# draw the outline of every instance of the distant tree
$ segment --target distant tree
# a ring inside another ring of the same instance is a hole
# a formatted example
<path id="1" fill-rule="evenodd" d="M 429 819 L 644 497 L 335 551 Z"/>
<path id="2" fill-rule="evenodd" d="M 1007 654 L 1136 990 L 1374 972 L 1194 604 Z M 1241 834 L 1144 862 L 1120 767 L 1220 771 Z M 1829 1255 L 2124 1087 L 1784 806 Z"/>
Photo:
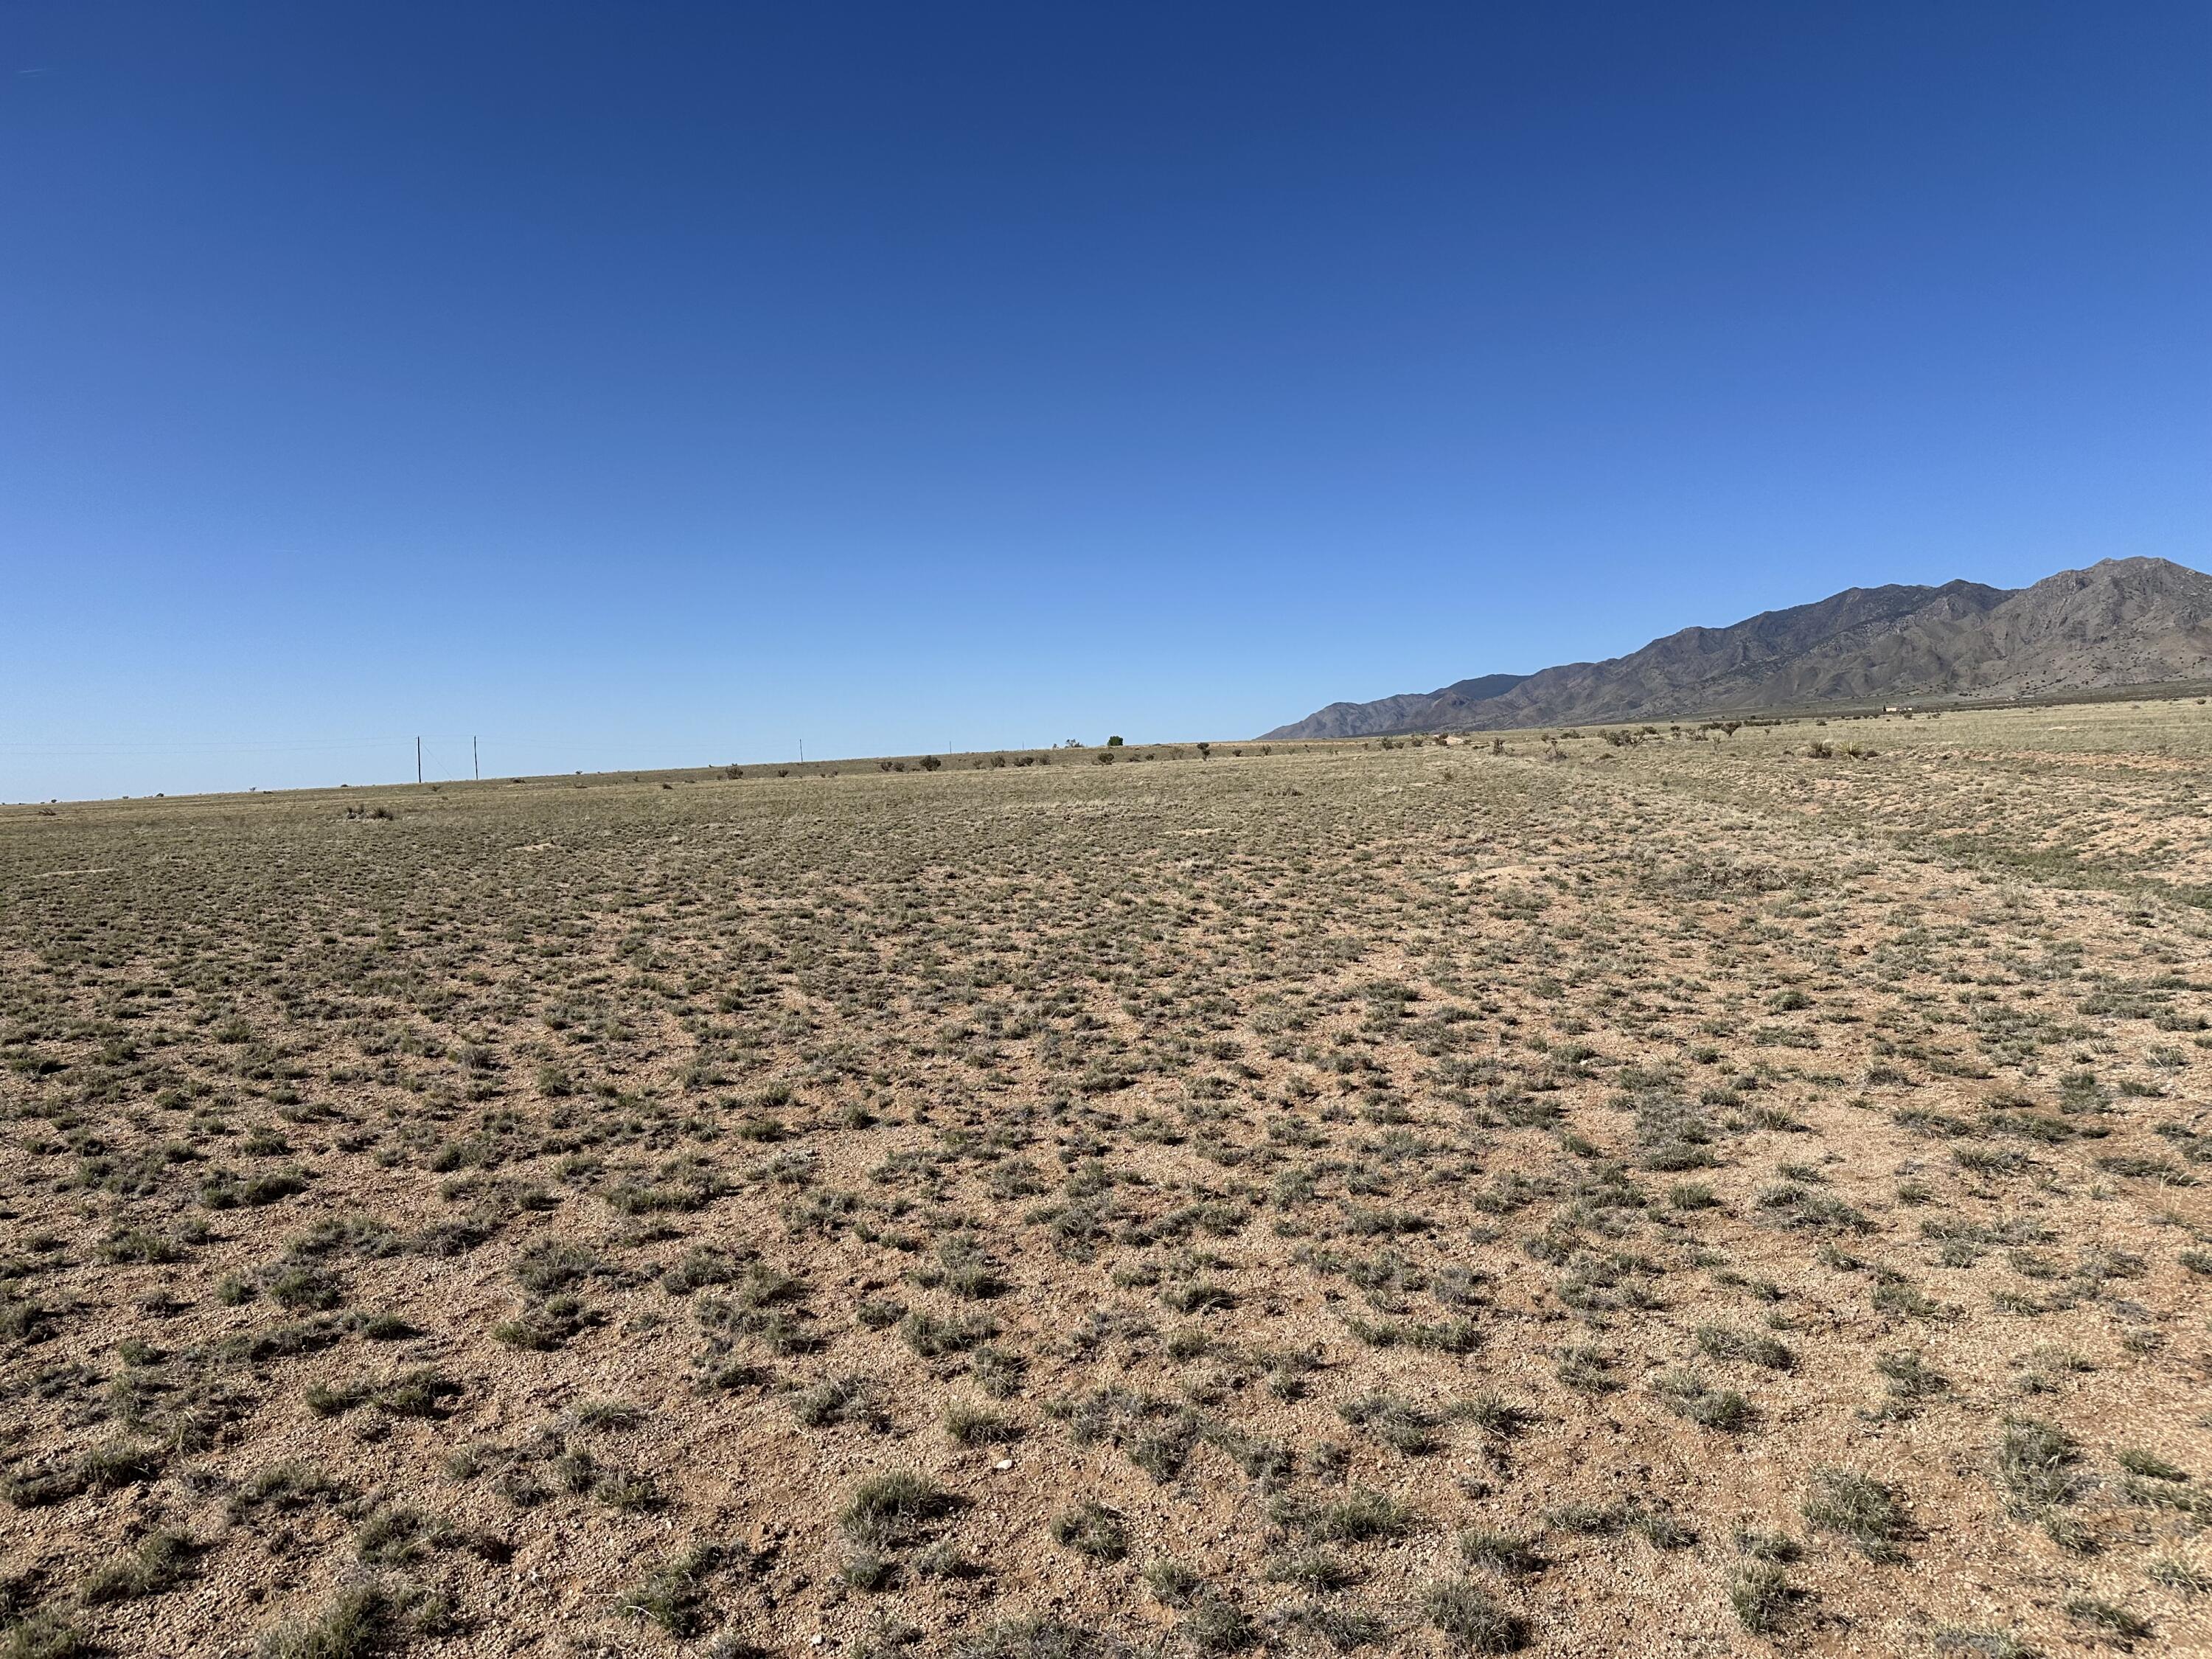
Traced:
<path id="1" fill-rule="evenodd" d="M 933 755 L 923 757 L 919 763 L 921 769 L 927 772 L 933 772 L 940 768 L 942 763 Z"/>
<path id="2" fill-rule="evenodd" d="M 1123 738 L 1118 735 L 1111 735 L 1107 740 L 1107 746 L 1110 748 L 1118 748 L 1123 746 Z"/>
<path id="3" fill-rule="evenodd" d="M 1210 742 L 1199 742 L 1195 746 L 1202 760 L 1210 759 L 1211 745 Z"/>

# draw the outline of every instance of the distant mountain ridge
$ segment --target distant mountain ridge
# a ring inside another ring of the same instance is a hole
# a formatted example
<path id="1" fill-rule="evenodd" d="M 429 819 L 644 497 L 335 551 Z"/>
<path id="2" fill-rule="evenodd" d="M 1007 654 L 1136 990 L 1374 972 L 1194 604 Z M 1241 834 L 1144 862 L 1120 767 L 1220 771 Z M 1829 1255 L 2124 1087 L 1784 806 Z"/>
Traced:
<path id="1" fill-rule="evenodd" d="M 1938 586 L 1901 585 L 1850 589 L 1811 604 L 1760 614 L 1726 628 L 1686 628 L 1615 659 L 1558 665 L 1526 677 L 1499 673 L 1367 702 L 1334 702 L 1303 720 L 1263 734 L 1268 739 L 1350 738 L 1404 732 L 1589 724 L 1767 710 L 1837 702 L 2026 696 L 2063 690 L 2212 678 L 2212 577 L 2160 558 L 2109 559 L 2012 591 L 1958 580 Z"/>

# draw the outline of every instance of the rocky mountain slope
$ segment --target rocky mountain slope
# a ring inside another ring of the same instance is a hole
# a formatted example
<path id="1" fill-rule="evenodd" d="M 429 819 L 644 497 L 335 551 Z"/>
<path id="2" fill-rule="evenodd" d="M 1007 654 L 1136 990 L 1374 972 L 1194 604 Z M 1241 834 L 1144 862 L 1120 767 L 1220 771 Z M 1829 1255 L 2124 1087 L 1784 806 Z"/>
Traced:
<path id="1" fill-rule="evenodd" d="M 1279 739 L 1355 737 L 1407 732 L 1504 728 L 1747 713 L 1823 703 L 2037 695 L 2055 690 L 2212 678 L 2212 577 L 2161 559 L 2130 558 L 2060 573 L 2024 589 L 2005 590 L 1970 582 L 1850 589 L 1812 604 L 1761 614 L 1724 629 L 1688 628 L 1615 659 L 1559 665 L 1529 676 L 1493 675 L 1365 703 L 1338 702 L 1263 735 Z"/>

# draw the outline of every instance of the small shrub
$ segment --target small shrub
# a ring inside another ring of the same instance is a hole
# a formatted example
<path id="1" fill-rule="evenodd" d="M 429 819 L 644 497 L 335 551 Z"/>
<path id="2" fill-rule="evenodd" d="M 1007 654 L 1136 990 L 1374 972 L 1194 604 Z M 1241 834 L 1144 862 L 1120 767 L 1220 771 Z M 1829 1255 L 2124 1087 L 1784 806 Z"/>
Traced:
<path id="1" fill-rule="evenodd" d="M 704 1596 L 706 1581 L 720 1564 L 720 1551 L 702 1544 L 658 1565 L 640 1584 L 624 1594 L 616 1603 L 617 1611 L 631 1617 L 647 1619 L 678 1639 L 690 1639 L 704 1632 L 708 1624 Z"/>
<path id="2" fill-rule="evenodd" d="M 401 1505 L 385 1505 L 371 1512 L 356 1531 L 356 1551 L 361 1561 L 373 1565 L 399 1566 L 419 1561 L 454 1540 L 451 1526 L 421 1511 Z"/>
<path id="3" fill-rule="evenodd" d="M 80 1586 L 79 1600 L 88 1606 L 139 1599 L 162 1593 L 184 1583 L 198 1550 L 187 1535 L 173 1529 L 160 1529 L 149 1534 L 135 1547 L 94 1568 Z"/>
<path id="4" fill-rule="evenodd" d="M 839 1578 L 850 1588 L 866 1592 L 879 1592 L 891 1588 L 902 1576 L 898 1562 L 872 1549 L 863 1548 L 848 1558 L 839 1571 Z"/>
<path id="5" fill-rule="evenodd" d="M 1707 1325 L 1697 1328 L 1696 1337 L 1699 1351 L 1714 1358 L 1747 1360 L 1771 1370 L 1787 1370 L 1795 1364 L 1795 1356 L 1786 1345 L 1777 1339 L 1754 1332 L 1744 1332 L 1723 1327 Z"/>
<path id="6" fill-rule="evenodd" d="M 985 1346 L 975 1349 L 970 1359 L 970 1374 L 986 1394 L 995 1399 L 1009 1399 L 1019 1393 L 1028 1363 L 1020 1354 L 1005 1349 Z"/>
<path id="7" fill-rule="evenodd" d="M 97 1250 L 101 1260 L 112 1264 L 156 1265 L 182 1261 L 184 1252 L 170 1241 L 143 1229 L 118 1229 L 102 1241 Z"/>
<path id="8" fill-rule="evenodd" d="M 1726 1432 L 1738 1432 L 1750 1425 L 1754 1412 L 1745 1396 L 1733 1389 L 1715 1389 L 1692 1372 L 1680 1370 L 1663 1374 L 1654 1384 L 1655 1391 L 1671 1413 L 1693 1424 Z"/>
<path id="9" fill-rule="evenodd" d="M 2118 1453 L 2116 1460 L 2123 1469 L 2130 1474 L 2144 1478 L 2172 1482 L 2183 1482 L 2190 1480 L 2189 1473 L 2154 1453 L 2133 1449 L 2124 1449 Z"/>
<path id="10" fill-rule="evenodd" d="M 2163 1558 L 2153 1562 L 2147 1571 L 2147 1576 L 2152 1582 L 2188 1595 L 2199 1595 L 2212 1591 L 2212 1573 L 2173 1558 Z"/>
<path id="11" fill-rule="evenodd" d="M 1254 1646 L 1260 1639 L 1260 1633 L 1248 1615 L 1240 1608 L 1224 1598 L 1208 1594 L 1198 1597 L 1177 1628 L 1200 1655 L 1235 1654 Z"/>
<path id="12" fill-rule="evenodd" d="M 1817 1529 L 1843 1534 L 1869 1560 L 1887 1563 L 1903 1559 L 1900 1541 L 1910 1535 L 1910 1523 L 1903 1505 L 1892 1488 L 1860 1473 L 1833 1467 L 1817 1468 L 1802 1509 L 1808 1523 Z"/>
<path id="13" fill-rule="evenodd" d="M 1355 1543 L 1382 1540 L 1398 1537 L 1413 1529 L 1416 1517 L 1409 1508 L 1388 1494 L 1360 1487 L 1334 1502 L 1317 1504 L 1289 1498 L 1279 1498 L 1270 1512 L 1279 1523 L 1302 1532 L 1312 1541 L 1328 1543 Z"/>
<path id="14" fill-rule="evenodd" d="M 421 1367 L 374 1388 L 367 1396 L 371 1405 L 389 1415 L 425 1418 L 443 1416 L 446 1402 L 463 1393 L 462 1385 L 434 1367 Z"/>
<path id="15" fill-rule="evenodd" d="M 1203 1583 L 1200 1575 L 1182 1563 L 1162 1557 L 1148 1563 L 1139 1574 L 1153 1598 L 1164 1606 L 1180 1608 L 1188 1606 Z"/>
<path id="16" fill-rule="evenodd" d="M 333 1502 L 345 1496 L 345 1488 L 310 1465 L 295 1460 L 266 1466 L 232 1493 L 228 1508 L 234 1520 L 266 1509 L 280 1513 L 292 1513 L 312 1504 Z"/>
<path id="17" fill-rule="evenodd" d="M 1055 1541 L 1098 1563 L 1119 1561 L 1127 1554 L 1127 1528 L 1120 1514 L 1094 1501 L 1086 1500 L 1054 1516 L 1048 1529 Z"/>
<path id="18" fill-rule="evenodd" d="M 1756 1559 L 1741 1564 L 1732 1577 L 1729 1587 L 1729 1602 L 1742 1628 L 1754 1634 L 1770 1635 L 1780 1629 L 1796 1596 L 1781 1565 Z"/>
<path id="19" fill-rule="evenodd" d="M 61 1614 L 51 1609 L 41 1609 L 0 1628 L 0 1659 L 90 1659 L 91 1656 L 104 1651 Z"/>
<path id="20" fill-rule="evenodd" d="M 372 1659 L 403 1646 L 420 1604 L 416 1597 L 375 1581 L 340 1590 L 317 1615 L 287 1622 L 265 1635 L 260 1645 L 261 1659 Z"/>
<path id="21" fill-rule="evenodd" d="M 826 1380 L 797 1393 L 791 1401 L 793 1415 L 802 1425 L 816 1429 L 842 1424 L 861 1424 L 882 1428 L 890 1419 L 878 1400 L 876 1389 L 870 1380 L 859 1375 L 848 1375 Z"/>
<path id="22" fill-rule="evenodd" d="M 1440 1419 L 1436 1413 L 1398 1396 L 1373 1394 L 1340 1405 L 1339 1414 L 1347 1422 L 1378 1441 L 1409 1455 L 1421 1455 L 1434 1450 L 1438 1443 L 1437 1431 Z"/>
<path id="23" fill-rule="evenodd" d="M 947 1406 L 943 1417 L 944 1428 L 951 1437 L 963 1445 L 984 1445 L 1010 1442 L 1020 1437 L 1020 1426 L 1001 1414 L 971 1404 L 955 1402 Z"/>
<path id="24" fill-rule="evenodd" d="M 601 1473 L 589 1487 L 593 1499 L 618 1512 L 635 1514 L 650 1512 L 665 1507 L 667 1501 L 656 1480 L 647 1473 L 617 1469 Z"/>
<path id="25" fill-rule="evenodd" d="M 1999 1475 L 2008 1492 L 2021 1503 L 2038 1506 L 2069 1503 L 2078 1492 L 2081 1485 L 2073 1468 L 2081 1460 L 2077 1442 L 2063 1431 L 2045 1421 L 2016 1417 L 2003 1423 L 1996 1457 Z"/>
<path id="26" fill-rule="evenodd" d="M 891 1298 L 870 1298 L 859 1303 L 854 1310 L 856 1321 L 868 1330 L 882 1330 L 897 1324 L 908 1314 L 905 1305 Z"/>
<path id="27" fill-rule="evenodd" d="M 1270 1582 L 1294 1585 L 1311 1592 L 1332 1591 L 1358 1581 L 1358 1571 L 1341 1558 L 1325 1549 L 1310 1548 L 1273 1559 L 1267 1565 L 1264 1574 Z"/>
<path id="28" fill-rule="evenodd" d="M 857 1544 L 881 1547 L 915 1539 L 957 1506 L 957 1499 L 913 1471 L 892 1471 L 868 1478 L 859 1486 L 841 1516 L 841 1524 L 847 1535 Z"/>
<path id="29" fill-rule="evenodd" d="M 1547 1564 L 1533 1540 L 1522 1535 L 1476 1528 L 1461 1533 L 1458 1545 L 1462 1561 L 1469 1566 L 1485 1567 L 1511 1574 L 1524 1575 L 1540 1571 Z"/>
<path id="30" fill-rule="evenodd" d="M 1431 1583 L 1423 1593 L 1420 1604 L 1424 1617 L 1462 1651 L 1482 1655 L 1506 1654 L 1519 1650 L 1527 1644 L 1527 1622 L 1502 1607 L 1485 1588 L 1472 1580 L 1455 1579 Z"/>
<path id="31" fill-rule="evenodd" d="M 919 1357 L 933 1358 L 972 1349 L 998 1333 L 996 1321 L 981 1314 L 966 1318 L 945 1318 L 919 1310 L 907 1315 L 900 1325 L 901 1335 Z"/>
<path id="32" fill-rule="evenodd" d="M 542 1299 L 576 1287 L 589 1278 L 612 1271 L 598 1253 L 588 1247 L 564 1241 L 550 1240 L 530 1246 L 519 1254 L 511 1267 L 511 1274 L 528 1296 Z"/>
<path id="33" fill-rule="evenodd" d="M 2065 1613 L 2075 1624 L 2124 1642 L 2140 1639 L 2153 1634 L 2153 1624 L 2125 1608 L 2101 1599 L 2082 1596 L 2071 1599 L 2065 1603 Z"/>
<path id="34" fill-rule="evenodd" d="M 1388 1634 L 1389 1626 L 1379 1616 L 1362 1609 L 1339 1607 L 1327 1601 L 1310 1601 L 1285 1607 L 1277 1616 L 1286 1627 L 1311 1632 L 1340 1653 L 1350 1653 L 1378 1644 Z"/>

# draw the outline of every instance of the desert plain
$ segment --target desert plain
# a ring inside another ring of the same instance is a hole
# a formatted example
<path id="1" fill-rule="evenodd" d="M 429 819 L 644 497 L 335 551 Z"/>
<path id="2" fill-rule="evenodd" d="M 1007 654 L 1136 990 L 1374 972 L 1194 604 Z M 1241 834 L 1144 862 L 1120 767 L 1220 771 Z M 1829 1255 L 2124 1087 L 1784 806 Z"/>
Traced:
<path id="1" fill-rule="evenodd" d="M 1216 743 L 0 809 L 0 1655 L 684 1655 L 1090 1659 L 1124 1654 L 1985 1655 L 2212 1651 L 2212 706 L 2191 696 L 2008 709 L 1296 744 Z"/>

